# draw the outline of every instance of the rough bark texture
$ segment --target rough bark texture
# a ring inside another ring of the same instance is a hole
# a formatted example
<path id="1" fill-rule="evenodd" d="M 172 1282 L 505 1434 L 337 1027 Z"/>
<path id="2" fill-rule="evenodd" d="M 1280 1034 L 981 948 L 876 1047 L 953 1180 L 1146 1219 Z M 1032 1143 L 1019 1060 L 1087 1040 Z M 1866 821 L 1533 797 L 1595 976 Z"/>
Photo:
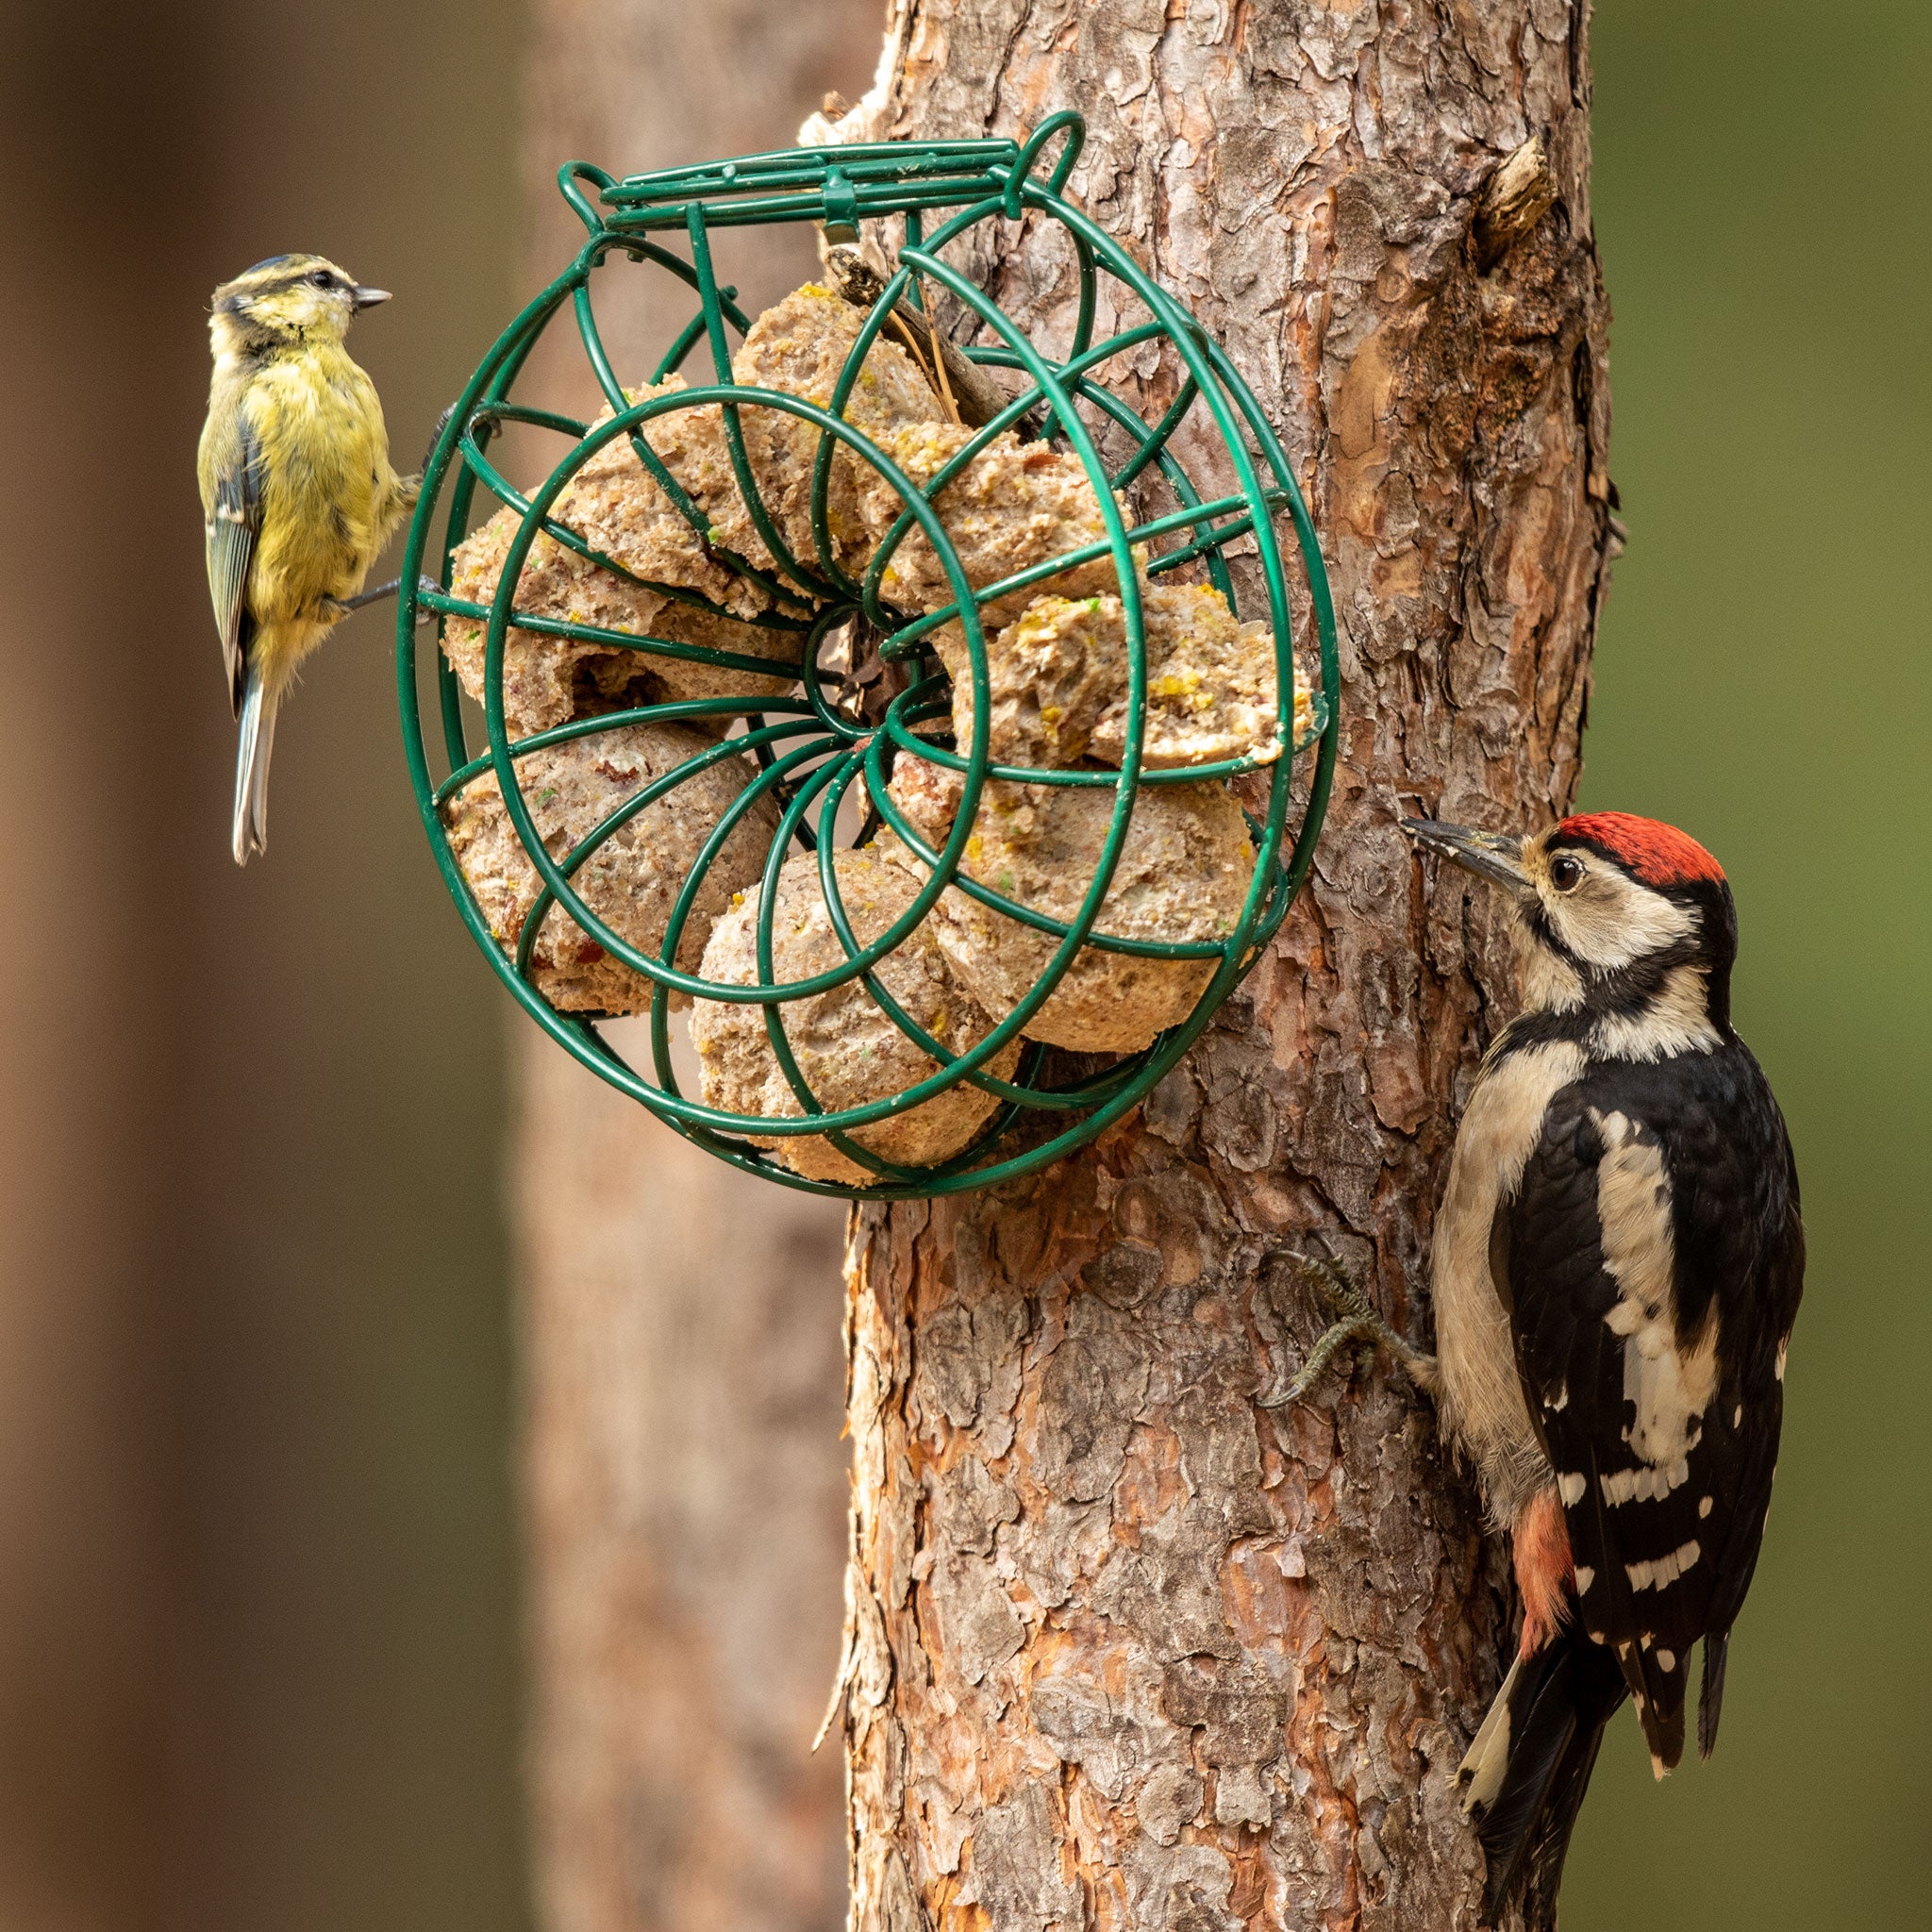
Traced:
<path id="1" fill-rule="evenodd" d="M 549 1932 L 829 1932 L 844 1911 L 838 1755 L 809 1752 L 839 1653 L 840 1524 L 847 1493 L 840 1434 L 838 1209 L 749 1179 L 701 1155 L 524 1028 L 516 1168 L 524 1285 L 525 1447 L 532 1667 L 530 1720 L 538 1910 Z M 583 239 L 554 188 L 557 163 L 578 155 L 621 173 L 784 144 L 827 87 L 862 88 L 877 58 L 878 0 L 831 0 L 791 9 L 726 0 L 688 8 L 668 0 L 536 0 L 525 156 L 528 288 L 549 279 Z M 620 372 L 641 381 L 690 310 L 641 270 L 600 294 L 600 322 Z M 778 247 L 723 256 L 754 310 L 815 272 L 811 236 L 799 230 Z M 588 368 L 559 333 L 531 374 L 556 406 L 589 414 L 598 406 Z M 520 471 L 555 460 L 556 445 L 534 441 L 515 453 Z"/>
<path id="2" fill-rule="evenodd" d="M 855 1925 L 868 1932 L 1171 1932 L 1472 1925 L 1483 1861 L 1452 1797 L 1453 1771 L 1495 1679 L 1507 1592 L 1468 1482 L 1445 1462 L 1427 1405 L 1376 1368 L 1292 1410 L 1257 1405 L 1295 1367 L 1325 1316 L 1283 1250 L 1325 1250 L 1367 1284 L 1391 1318 L 1425 1336 L 1424 1257 L 1453 1124 L 1506 985 L 1501 927 L 1480 894 L 1446 878 L 1430 893 L 1395 818 L 1417 808 L 1508 826 L 1545 823 L 1571 797 L 1609 539 L 1603 297 L 1591 236 L 1585 0 L 1423 6 L 1408 0 L 900 0 L 883 88 L 841 126 L 845 139 L 1016 133 L 1063 105 L 1085 110 L 1091 140 L 1073 191 L 1215 330 L 1270 408 L 1311 495 L 1342 615 L 1342 726 L 1336 794 L 1310 888 L 1240 995 L 1138 1118 L 1045 1176 L 957 1203 L 862 1210 L 850 1230 L 850 1413 L 857 1457 L 847 1710 Z M 1069 330 L 1074 281 L 1058 250 L 1023 245 L 975 267 L 1051 342 Z M 1557 200 L 1482 271 L 1520 200 L 1472 235 L 1480 191 L 1507 156 L 1543 136 Z M 1146 400 L 1165 404 L 1173 371 L 1146 365 Z"/>

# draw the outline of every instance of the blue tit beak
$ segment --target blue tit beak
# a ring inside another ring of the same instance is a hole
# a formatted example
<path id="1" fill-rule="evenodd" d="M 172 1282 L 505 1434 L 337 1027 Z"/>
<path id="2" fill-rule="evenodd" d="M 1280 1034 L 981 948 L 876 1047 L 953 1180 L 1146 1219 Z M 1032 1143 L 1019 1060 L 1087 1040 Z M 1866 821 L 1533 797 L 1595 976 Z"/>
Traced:
<path id="1" fill-rule="evenodd" d="M 391 299 L 391 291 L 382 289 L 358 285 L 353 289 L 353 308 L 358 311 L 377 306 Z"/>
<path id="2" fill-rule="evenodd" d="M 1479 876 L 1521 893 L 1530 890 L 1530 881 L 1522 862 L 1523 839 L 1519 836 L 1480 831 L 1435 821 L 1404 818 L 1400 823 L 1418 843 L 1447 858 Z"/>

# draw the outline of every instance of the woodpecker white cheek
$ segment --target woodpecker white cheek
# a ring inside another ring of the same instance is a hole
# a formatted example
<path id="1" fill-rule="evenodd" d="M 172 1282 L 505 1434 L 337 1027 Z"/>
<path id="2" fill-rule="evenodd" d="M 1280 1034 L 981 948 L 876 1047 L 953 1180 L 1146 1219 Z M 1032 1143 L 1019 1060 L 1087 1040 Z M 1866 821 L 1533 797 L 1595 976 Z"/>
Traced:
<path id="1" fill-rule="evenodd" d="M 1544 894 L 1543 909 L 1557 936 L 1574 956 L 1601 971 L 1618 971 L 1689 938 L 1699 926 L 1695 911 L 1657 891 L 1607 871 L 1600 871 L 1574 894 Z"/>
<path id="2" fill-rule="evenodd" d="M 1567 961 L 1548 948 L 1526 940 L 1522 953 L 1521 973 L 1524 1006 L 1530 1010 L 1557 1013 L 1574 1013 L 1585 1004 L 1585 990 L 1580 976 Z"/>

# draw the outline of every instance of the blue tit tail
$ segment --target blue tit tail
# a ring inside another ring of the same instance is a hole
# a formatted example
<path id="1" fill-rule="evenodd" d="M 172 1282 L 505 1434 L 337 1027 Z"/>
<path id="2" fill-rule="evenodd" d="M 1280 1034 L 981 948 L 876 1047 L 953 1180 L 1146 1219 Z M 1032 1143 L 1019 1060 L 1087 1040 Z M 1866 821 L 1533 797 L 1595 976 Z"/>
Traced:
<path id="1" fill-rule="evenodd" d="M 232 855 L 237 865 L 245 866 L 251 857 L 266 851 L 267 788 L 275 730 L 276 697 L 268 693 L 258 659 L 248 662 L 240 717 L 232 831 Z"/>

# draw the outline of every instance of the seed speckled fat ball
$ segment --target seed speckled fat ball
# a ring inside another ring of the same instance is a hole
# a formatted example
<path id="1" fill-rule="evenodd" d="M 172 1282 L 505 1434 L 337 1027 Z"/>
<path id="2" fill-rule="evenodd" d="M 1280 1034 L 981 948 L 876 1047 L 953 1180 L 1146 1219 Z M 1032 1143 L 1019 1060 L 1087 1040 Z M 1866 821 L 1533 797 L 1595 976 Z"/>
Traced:
<path id="1" fill-rule="evenodd" d="M 578 472 L 552 512 L 589 543 L 649 584 L 666 584 L 696 593 L 740 616 L 754 619 L 771 607 L 772 593 L 708 551 L 696 528 L 639 458 L 628 437 L 617 437 L 598 451 Z M 717 503 L 736 493 L 721 413 L 714 405 L 674 408 L 638 426 L 636 434 L 696 507 L 715 518 Z M 675 374 L 660 383 L 625 391 L 631 404 L 680 393 L 690 386 Z M 592 426 L 609 422 L 612 413 L 607 407 Z"/>
<path id="2" fill-rule="evenodd" d="M 733 361 L 733 376 L 741 384 L 782 391 L 829 409 L 841 374 L 856 345 L 866 314 L 824 287 L 808 284 L 757 318 Z M 793 558 L 810 566 L 819 560 L 809 505 L 822 431 L 807 420 L 775 408 L 750 407 L 739 410 L 746 454 L 761 502 Z M 897 343 L 883 336 L 872 342 L 842 409 L 843 420 L 874 441 L 905 426 L 943 423 L 941 406 L 916 365 Z M 861 479 L 876 474 L 842 442 L 835 442 L 826 493 L 827 526 L 840 568 L 861 575 L 874 546 L 858 508 Z M 770 560 L 741 493 L 734 486 L 708 499 L 718 541 L 756 561 Z"/>
<path id="3" fill-rule="evenodd" d="M 1146 787 L 1137 793 L 1126 839 L 1093 929 L 1112 937 L 1171 942 L 1222 941 L 1235 927 L 1251 881 L 1256 856 L 1240 808 L 1224 784 Z M 1116 796 L 1111 788 L 1033 785 L 993 779 L 986 784 L 961 870 L 1011 901 L 1062 922 L 1073 919 L 1095 874 Z M 1027 1037 L 1082 1052 L 1134 1052 L 1188 1016 L 1218 967 L 1213 958 L 1157 959 L 1088 947 L 1078 951 L 1054 991 L 1024 1025 Z M 995 1019 L 1009 1013 L 1038 982 L 1060 941 L 990 908 L 954 887 L 943 892 L 931 916 L 937 941 L 962 984 Z M 901 846 L 905 862 L 922 878 L 925 869 Z"/>
<path id="4" fill-rule="evenodd" d="M 774 660 L 789 669 L 769 677 L 661 654 L 549 636 L 512 626 L 506 640 L 503 678 L 506 718 L 513 737 L 525 736 L 582 715 L 653 702 L 736 695 L 774 697 L 793 688 L 802 633 L 742 622 L 664 596 L 615 575 L 540 532 L 526 558 L 514 599 L 517 610 Z M 522 519 L 508 506 L 465 539 L 455 553 L 451 588 L 456 597 L 486 605 L 494 597 L 504 562 Z M 443 649 L 469 696 L 483 703 L 487 627 L 475 621 L 453 616 L 446 622 Z M 557 509 L 568 525 L 573 501 L 568 491 Z"/>
<path id="5" fill-rule="evenodd" d="M 1063 769 L 1087 757 L 1118 766 L 1125 754 L 1128 669 L 1124 605 L 1119 596 L 1036 597 L 1016 622 L 992 634 L 985 647 L 991 701 L 991 756 L 995 763 Z M 1142 589 L 1147 697 L 1141 760 L 1144 770 L 1175 768 L 1246 756 L 1278 757 L 1274 638 L 1265 624 L 1238 622 L 1222 593 L 1209 585 L 1158 585 Z M 934 643 L 954 682 L 953 726 L 961 751 L 970 745 L 974 716 L 970 663 L 963 630 L 951 624 L 936 633 Z M 1294 716 L 1297 733 L 1308 723 L 1309 700 L 1305 679 L 1297 674 Z"/>
<path id="6" fill-rule="evenodd" d="M 887 790 L 888 798 L 935 850 L 944 845 L 955 822 L 963 794 L 963 775 L 932 760 L 902 750 L 895 758 Z M 901 849 L 896 835 L 885 849 L 895 858 Z"/>
<path id="7" fill-rule="evenodd" d="M 780 1009 L 788 1041 L 805 1079 L 824 1108 L 835 1111 L 878 1101 L 914 1086 L 939 1071 L 936 1061 L 907 1038 L 856 978 L 824 992 L 785 1004 Z M 772 1051 L 761 1006 L 695 1000 L 691 1035 L 700 1057 L 703 1098 L 713 1107 L 750 1116 L 797 1118 L 805 1112 Z M 915 1022 L 953 1053 L 963 1052 L 984 1038 L 992 1024 L 958 986 L 935 941 L 929 916 L 874 969 L 886 990 Z M 853 1131 L 852 1140 L 880 1159 L 923 1167 L 943 1161 L 966 1148 L 998 1105 L 996 1098 L 962 1081 L 906 1112 Z M 833 969 L 848 959 L 823 896 L 815 855 L 788 858 L 778 877 L 773 921 L 774 974 L 777 981 L 795 981 Z M 904 914 L 919 890 L 910 871 L 871 846 L 839 851 L 832 861 L 840 897 L 858 941 L 868 945 Z M 757 984 L 758 896 L 754 892 L 717 920 L 700 969 L 704 977 L 732 986 Z M 876 1178 L 820 1136 L 746 1136 L 776 1150 L 787 1167 L 807 1177 L 863 1186 Z M 1009 1078 L 1021 1054 L 1017 1041 L 993 1058 L 987 1072 Z"/>
<path id="8" fill-rule="evenodd" d="M 760 570 L 783 575 L 760 536 L 739 482 L 721 406 L 708 403 L 667 411 L 641 425 L 637 432 L 708 521 L 709 556 L 690 524 L 624 438 L 604 448 L 579 474 L 556 513 L 570 526 L 640 576 L 696 591 L 750 618 L 771 602 L 768 592 L 724 563 L 716 553 L 729 552 Z M 733 375 L 740 384 L 782 391 L 827 408 L 864 319 L 860 311 L 823 288 L 808 284 L 757 318 L 733 361 Z M 810 494 L 821 433 L 817 426 L 782 409 L 748 403 L 737 410 L 745 456 L 761 504 L 794 559 L 810 569 L 819 561 L 810 514 Z M 941 419 L 940 406 L 910 358 L 893 341 L 878 340 L 869 349 L 844 409 L 844 419 L 868 437 Z M 827 523 L 840 567 L 862 572 L 872 546 L 857 506 L 864 463 L 841 445 L 834 453 L 827 491 Z M 625 391 L 631 404 L 679 392 L 690 385 L 675 374 L 661 383 Z"/>
<path id="9" fill-rule="evenodd" d="M 695 858 L 757 769 L 748 758 L 733 755 L 693 774 L 615 830 L 571 878 L 587 906 L 639 952 L 655 957 L 663 943 L 671 912 Z M 547 851 L 558 859 L 627 799 L 690 758 L 716 749 L 716 741 L 680 724 L 641 724 L 588 735 L 528 754 L 517 761 L 519 781 Z M 444 808 L 450 846 L 498 942 L 512 955 L 541 882 L 518 839 L 493 772 L 475 780 Z M 649 1009 L 654 983 L 618 962 L 558 908 L 550 908 L 533 950 L 534 984 L 553 1005 L 562 1009 L 627 1013 Z M 694 972 L 716 920 L 738 892 L 756 886 L 778 824 L 777 808 L 762 796 L 741 817 L 707 873 L 679 942 L 677 964 Z"/>
<path id="10" fill-rule="evenodd" d="M 1093 487 L 1080 459 L 1038 441 L 1024 443 L 1010 430 L 993 438 L 937 496 L 932 505 L 974 591 L 1022 570 L 1104 540 L 1107 532 Z M 884 599 L 908 611 L 932 612 L 954 602 L 954 594 L 937 553 L 916 525 L 898 544 L 880 575 Z M 878 446 L 923 489 L 975 433 L 941 423 L 907 425 L 879 434 Z M 1119 579 L 1110 555 L 1054 575 L 982 608 L 982 621 L 988 627 L 1014 623 L 1034 597 L 1048 593 L 1075 597 L 1117 592 Z M 907 506 L 881 472 L 867 470 L 859 493 L 859 510 L 875 551 Z M 1136 566 L 1144 568 L 1144 549 L 1135 550 Z"/>

